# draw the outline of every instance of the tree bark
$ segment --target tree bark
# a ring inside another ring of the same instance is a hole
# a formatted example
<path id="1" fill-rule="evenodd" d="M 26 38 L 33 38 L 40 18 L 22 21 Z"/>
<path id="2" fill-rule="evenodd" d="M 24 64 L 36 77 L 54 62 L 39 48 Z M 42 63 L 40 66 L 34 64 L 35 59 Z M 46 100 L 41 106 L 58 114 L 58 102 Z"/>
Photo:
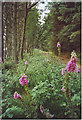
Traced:
<path id="1" fill-rule="evenodd" d="M 14 51 L 15 63 L 19 62 L 18 61 L 17 50 L 17 3 L 15 1 L 14 10 Z"/>
<path id="2" fill-rule="evenodd" d="M 6 59 L 7 55 L 7 52 L 6 47 L 8 50 L 8 28 L 7 21 L 7 17 L 8 17 L 6 13 L 6 22 L 5 20 L 6 29 L 6 35 L 5 44 L 4 42 L 5 46 L 4 56 Z M 6 12 L 7 10 L 7 6 L 6 4 L 5 11 Z"/>
<path id="3" fill-rule="evenodd" d="M 3 29 L 3 2 L 2 4 L 2 60 L 4 63 L 4 58 L 3 60 L 4 56 L 4 47 L 3 36 L 3 32 L 4 34 Z"/>
<path id="4" fill-rule="evenodd" d="M 26 22 L 28 14 L 28 13 L 31 9 L 31 8 L 37 4 L 40 0 L 38 0 L 38 1 L 29 6 L 29 9 L 27 6 L 27 1 L 25 4 L 26 13 L 25 17 L 24 28 L 23 38 L 21 51 L 21 59 L 23 59 L 23 55 L 24 45 L 25 39 L 26 27 Z"/>
<path id="5" fill-rule="evenodd" d="M 25 16 L 24 29 L 23 38 L 21 51 L 21 59 L 23 59 L 23 52 L 24 48 L 25 36 L 26 26 L 26 22 L 28 13 L 27 2 L 25 4 L 26 13 Z"/>

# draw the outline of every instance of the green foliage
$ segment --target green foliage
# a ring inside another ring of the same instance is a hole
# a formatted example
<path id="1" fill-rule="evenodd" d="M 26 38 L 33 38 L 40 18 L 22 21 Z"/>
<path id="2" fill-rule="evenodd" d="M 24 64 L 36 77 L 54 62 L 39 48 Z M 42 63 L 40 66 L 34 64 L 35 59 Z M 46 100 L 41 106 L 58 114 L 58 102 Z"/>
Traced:
<path id="1" fill-rule="evenodd" d="M 38 48 L 38 43 L 39 45 L 38 40 L 40 39 L 38 39 L 39 25 L 39 14 L 35 6 L 33 9 L 32 7 L 32 9 L 28 14 L 28 16 L 26 24 L 26 36 L 25 36 L 27 44 L 28 50 L 31 52 L 33 52 L 33 48 Z"/>
<path id="2" fill-rule="evenodd" d="M 60 11 L 59 11 L 63 19 L 64 20 L 60 20 L 60 21 L 64 21 L 65 22 L 62 28 L 58 34 L 58 37 L 62 45 L 62 50 L 72 51 L 74 49 L 79 52 L 80 50 L 80 2 L 79 4 L 77 3 L 69 3 L 63 4 L 62 2 L 63 6 L 62 8 L 61 3 L 59 7 Z"/>
<path id="3" fill-rule="evenodd" d="M 40 106 L 41 104 L 44 108 L 46 114 L 49 113 L 54 115 L 53 119 L 54 118 L 70 118 L 68 112 L 68 108 L 64 93 L 61 89 L 63 85 L 64 78 L 61 73 L 63 67 L 64 69 L 65 65 L 59 63 L 58 60 L 57 61 L 55 57 L 55 62 L 51 57 L 49 58 L 50 62 L 46 62 L 48 58 L 43 55 L 39 53 L 39 50 L 35 49 L 32 56 L 26 53 L 24 53 L 24 59 L 21 61 L 20 59 L 19 63 L 13 71 L 13 69 L 9 69 L 9 70 L 5 72 L 5 68 L 4 70 L 2 78 L 3 82 L 3 90 L 2 88 L 3 95 L 2 104 L 3 112 L 2 117 L 5 118 L 47 118 L 47 116 L 45 114 L 43 115 L 40 110 Z M 69 86 L 71 93 L 71 100 L 73 103 L 72 102 L 74 113 L 74 118 L 80 118 L 80 107 L 81 103 L 80 102 L 80 74 L 75 73 L 70 75 Z M 19 83 L 19 79 L 21 78 L 21 74 L 24 75 L 24 74 L 28 76 L 28 78 L 27 78 L 29 82 L 27 86 L 21 86 Z M 14 99 L 14 92 L 16 91 L 21 95 L 24 100 L 17 98 L 17 100 Z M 24 72 L 25 65 L 25 61 L 29 61 L 28 62 L 27 70 Z M 7 81 L 11 81 L 10 83 Z"/>
<path id="4" fill-rule="evenodd" d="M 10 60 L 7 61 L 6 59 L 4 62 L 4 64 L 2 64 L 3 69 L 9 70 L 10 69 L 15 68 L 15 62 Z"/>
<path id="5" fill-rule="evenodd" d="M 53 53 L 57 54 L 57 48 L 56 50 L 57 43 L 59 40 L 62 46 L 62 51 L 69 51 L 69 52 L 73 50 L 74 48 L 79 54 L 80 50 L 80 35 L 81 37 L 80 32 L 80 19 L 81 13 L 80 8 L 81 10 L 81 5 L 80 3 L 68 2 L 70 3 L 66 2 L 68 3 L 62 2 L 63 3 L 57 2 L 55 2 L 51 4 L 52 5 L 48 7 L 52 9 L 50 9 L 50 12 L 46 18 L 45 19 L 45 23 L 43 25 L 42 30 L 42 34 L 40 38 L 40 39 L 42 42 L 42 48 L 46 48 L 46 52 L 47 50 L 51 50 Z"/>
<path id="6" fill-rule="evenodd" d="M 80 2 L 70 2 L 64 3 L 54 2 L 49 4 L 52 6 L 49 6 L 50 12 L 47 17 L 45 17 L 44 23 L 41 27 L 39 20 L 39 15 L 38 10 L 34 6 L 28 13 L 26 24 L 25 47 L 25 51 L 27 48 L 28 52 L 32 53 L 31 55 L 24 52 L 24 59 L 21 61 L 20 57 L 17 65 L 14 63 L 11 57 L 10 58 L 6 58 L 2 64 L 2 73 L 3 71 L 2 78 L 2 117 L 5 118 L 49 118 L 51 117 L 46 115 L 48 114 L 49 116 L 49 113 L 53 115 L 53 118 L 71 118 L 70 114 L 70 110 L 63 91 L 61 90 L 62 88 L 64 79 L 65 79 L 61 73 L 62 69 L 66 66 L 63 64 L 61 64 L 55 57 L 55 61 L 50 55 L 49 58 L 45 57 L 46 53 L 42 54 L 38 49 L 33 49 L 35 48 L 39 48 L 46 51 L 51 51 L 56 54 L 57 54 L 57 42 L 59 41 L 62 47 L 61 46 L 62 51 L 71 51 L 74 49 L 79 53 L 78 56 L 80 59 L 80 17 L 81 13 L 80 8 L 81 7 Z M 81 113 L 80 109 L 81 105 L 81 101 L 80 95 L 81 97 L 80 86 L 80 74 L 75 72 L 74 74 L 70 74 L 68 82 L 69 82 L 68 87 L 70 89 L 71 101 L 72 111 L 74 115 L 73 117 L 78 119 L 81 117 Z M 20 79 L 22 75 L 27 75 L 29 83 L 25 86 L 21 86 L 19 83 L 19 79 Z M 17 32 L 17 38 L 19 41 L 17 40 L 17 48 L 19 52 L 20 50 L 20 40 L 22 40 L 22 33 L 23 35 L 22 31 L 18 36 Z M 16 90 L 20 95 L 21 95 L 23 99 L 20 98 L 14 99 L 14 94 Z M 45 114 L 42 114 L 40 110 L 40 106 L 42 107 L 43 106 Z M 18 21 L 17 25 L 20 29 L 18 30 L 17 28 L 18 33 L 20 30 L 21 22 Z M 25 61 L 29 62 L 28 63 L 27 69 L 25 69 Z M 6 40 L 4 41 L 5 45 L 4 45 L 6 48 Z M 8 47 L 10 43 L 8 39 L 8 44 L 7 47 Z M 8 49 L 7 54 L 11 53 Z M 6 34 L 10 32 L 7 31 L 8 28 L 6 30 Z M 51 60 L 49 61 L 51 62 L 47 62 L 47 59 Z M 20 38 L 21 35 L 21 39 L 18 38 Z M 9 39 L 10 37 L 7 38 Z M 5 54 L 6 56 L 6 51 Z"/>
<path id="7" fill-rule="evenodd" d="M 13 108 L 8 108 L 2 116 L 4 117 L 5 116 L 8 118 L 21 118 L 22 115 L 23 117 L 24 112 L 22 108 L 14 106 L 11 107 Z"/>
<path id="8" fill-rule="evenodd" d="M 58 75 L 61 74 L 61 68 L 60 66 L 57 66 L 57 69 L 56 66 L 53 66 L 52 72 L 50 73 L 51 77 L 50 75 L 50 82 L 49 79 L 44 81 L 39 82 L 38 85 L 35 86 L 32 91 L 32 97 L 34 101 L 35 105 L 43 105 L 45 109 L 46 108 L 49 109 L 51 113 L 55 115 L 57 119 L 58 118 L 67 118 L 69 117 L 67 112 L 67 114 L 65 114 L 65 110 L 66 112 L 68 108 L 64 94 L 61 90 L 64 79 L 62 76 L 63 75 Z M 75 75 L 71 74 L 69 83 L 69 87 L 71 91 L 71 101 L 73 102 L 72 106 L 73 104 L 74 113 L 76 113 L 76 117 L 74 118 L 78 118 L 78 114 L 79 112 L 80 114 L 79 104 L 80 106 L 80 76 L 75 74 L 73 74 Z M 77 108 L 78 110 L 78 111 L 77 113 Z M 53 70 L 54 68 L 54 72 Z M 49 68 L 50 70 L 50 67 Z"/>

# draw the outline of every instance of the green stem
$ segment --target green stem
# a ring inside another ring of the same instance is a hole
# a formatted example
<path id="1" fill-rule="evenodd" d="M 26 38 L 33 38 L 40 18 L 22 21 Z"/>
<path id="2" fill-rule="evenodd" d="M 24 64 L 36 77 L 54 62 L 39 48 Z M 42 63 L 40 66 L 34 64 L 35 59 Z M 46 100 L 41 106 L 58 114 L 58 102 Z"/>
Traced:
<path id="1" fill-rule="evenodd" d="M 61 62 L 61 49 L 62 48 L 58 47 L 58 54 L 60 62 Z"/>
<path id="2" fill-rule="evenodd" d="M 29 105 L 32 106 L 31 100 L 31 96 L 29 91 L 28 86 L 24 86 L 25 90 L 25 92 L 26 92 L 28 97 Z"/>
<path id="3" fill-rule="evenodd" d="M 65 94 L 66 100 L 69 108 L 70 114 L 69 112 L 70 116 L 74 117 L 73 116 L 73 110 L 71 100 L 71 95 L 69 95 L 70 91 L 68 87 L 69 79 L 69 74 L 67 72 L 65 76 L 65 82 L 64 80 L 65 84 L 65 88 L 66 88 Z"/>

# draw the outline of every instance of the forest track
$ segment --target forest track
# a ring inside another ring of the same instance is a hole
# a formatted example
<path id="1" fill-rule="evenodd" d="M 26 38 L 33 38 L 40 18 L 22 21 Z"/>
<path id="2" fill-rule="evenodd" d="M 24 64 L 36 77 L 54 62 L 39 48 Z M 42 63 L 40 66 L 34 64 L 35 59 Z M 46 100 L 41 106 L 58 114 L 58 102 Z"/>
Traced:
<path id="1" fill-rule="evenodd" d="M 69 52 L 65 52 L 61 53 L 61 63 L 63 64 L 67 64 L 71 57 L 71 53 Z M 39 50 L 39 54 L 43 54 L 44 55 L 49 59 L 49 57 L 56 59 L 54 60 L 59 60 L 59 56 L 56 56 L 55 54 L 55 56 L 51 53 L 53 52 L 47 52 Z M 81 65 L 78 63 L 77 64 L 80 68 Z"/>
<path id="2" fill-rule="evenodd" d="M 67 64 L 67 63 L 70 59 L 70 53 L 69 52 L 65 52 L 61 54 L 61 61 L 63 64 Z M 59 58 L 60 57 L 55 55 L 55 56 L 51 53 L 53 52 L 47 52 L 39 50 L 39 54 L 43 54 L 44 55 L 48 58 L 50 57 L 55 59 L 58 60 Z"/>

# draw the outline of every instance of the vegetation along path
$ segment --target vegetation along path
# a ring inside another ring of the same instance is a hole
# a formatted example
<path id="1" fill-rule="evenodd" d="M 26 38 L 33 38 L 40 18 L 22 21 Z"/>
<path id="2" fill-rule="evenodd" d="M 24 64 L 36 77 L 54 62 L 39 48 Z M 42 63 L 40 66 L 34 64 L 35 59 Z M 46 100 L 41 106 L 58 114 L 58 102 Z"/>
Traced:
<path id="1" fill-rule="evenodd" d="M 61 55 L 61 63 L 63 64 L 67 64 L 70 59 L 70 52 L 63 52 Z M 39 50 L 39 53 L 44 55 L 48 58 L 51 57 L 57 60 L 59 60 L 59 56 L 54 55 L 56 56 L 54 56 L 52 52 L 48 52 Z M 79 67 L 81 66 L 79 65 L 81 64 L 77 63 Z"/>

